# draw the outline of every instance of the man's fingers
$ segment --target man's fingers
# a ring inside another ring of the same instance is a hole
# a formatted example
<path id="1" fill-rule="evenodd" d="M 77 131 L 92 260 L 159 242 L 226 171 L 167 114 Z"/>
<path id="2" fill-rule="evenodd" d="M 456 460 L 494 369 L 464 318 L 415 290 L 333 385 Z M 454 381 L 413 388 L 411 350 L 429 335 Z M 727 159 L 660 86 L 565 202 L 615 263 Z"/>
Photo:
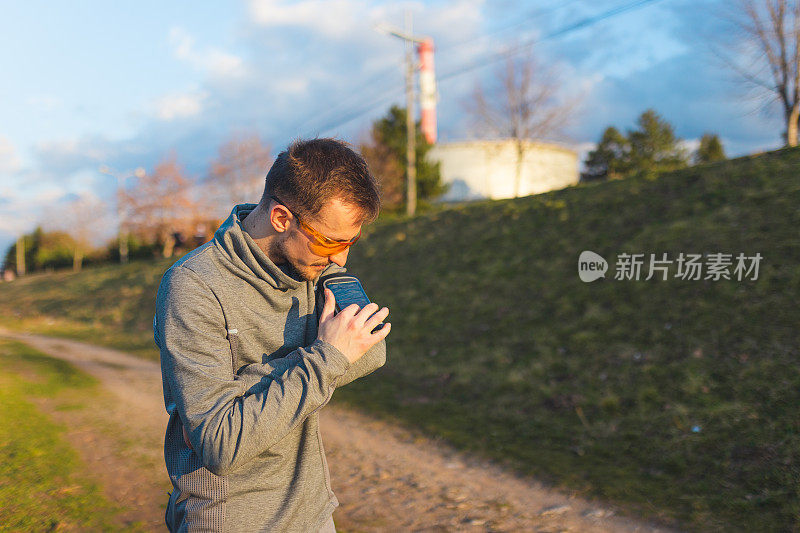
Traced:
<path id="1" fill-rule="evenodd" d="M 378 305 L 374 303 L 370 303 L 362 308 L 358 312 L 354 318 L 354 324 L 359 327 L 362 327 L 367 321 L 378 309 Z"/>
<path id="2" fill-rule="evenodd" d="M 389 313 L 389 309 L 385 307 L 373 314 L 365 323 L 365 328 L 369 331 L 371 331 L 387 317 Z"/>
<path id="3" fill-rule="evenodd" d="M 340 311 L 337 317 L 341 317 L 341 320 L 348 321 L 352 319 L 359 312 L 360 308 L 357 304 L 351 304 Z"/>
<path id="4" fill-rule="evenodd" d="M 324 321 L 328 319 L 333 315 L 335 308 L 335 297 L 332 291 L 326 288 L 324 291 L 325 297 L 325 301 L 320 317 L 320 321 Z"/>
<path id="5" fill-rule="evenodd" d="M 387 322 L 378 330 L 371 334 L 374 338 L 376 343 L 385 338 L 389 333 L 391 329 L 391 323 Z"/>

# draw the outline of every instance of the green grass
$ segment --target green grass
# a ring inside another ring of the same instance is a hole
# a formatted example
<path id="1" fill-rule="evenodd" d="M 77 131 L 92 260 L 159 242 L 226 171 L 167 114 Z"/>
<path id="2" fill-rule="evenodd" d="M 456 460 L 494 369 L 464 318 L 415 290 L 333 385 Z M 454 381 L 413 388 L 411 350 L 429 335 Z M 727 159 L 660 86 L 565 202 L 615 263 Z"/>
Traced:
<path id="1" fill-rule="evenodd" d="M 0 303 L 0 324 L 9 328 L 86 341 L 119 349 L 150 359 L 158 359 L 152 336 L 152 321 L 158 284 L 162 275 L 174 260 L 156 262 L 135 261 L 123 266 L 109 265 L 88 269 L 84 272 L 65 271 L 49 274 L 37 274 L 25 277 L 0 287 L 0 293 L 5 301 Z"/>
<path id="2" fill-rule="evenodd" d="M 800 318 L 796 298 L 800 291 L 800 150 L 786 150 L 667 174 L 657 179 L 633 179 L 579 186 L 532 197 L 436 209 L 408 221 L 394 220 L 378 222 L 353 250 L 348 266 L 361 277 L 372 299 L 392 309 L 388 364 L 373 376 L 338 390 L 334 399 L 416 427 L 565 488 L 616 502 L 635 512 L 699 530 L 782 531 L 800 529 L 800 377 L 797 328 Z M 80 324 L 74 335 L 152 355 L 150 326 L 155 290 L 168 261 L 28 278 L 0 287 L 0 312 L 20 326 L 58 329 Z M 651 254 L 726 253 L 764 256 L 757 281 L 614 280 L 614 259 L 622 252 Z M 577 276 L 577 259 L 582 250 L 594 250 L 611 262 L 606 280 L 585 284 Z"/>
<path id="3" fill-rule="evenodd" d="M 0 339 L 0 455 L 3 459 L 0 463 L 0 531 L 52 531 L 71 530 L 94 531 L 118 531 L 120 526 L 112 521 L 119 509 L 104 498 L 96 485 L 88 480 L 81 470 L 83 466 L 76 453 L 62 437 L 63 427 L 55 423 L 32 402 L 32 398 L 59 397 L 66 393 L 89 392 L 97 385 L 93 378 L 80 372 L 67 363 L 46 356 L 20 343 Z"/>

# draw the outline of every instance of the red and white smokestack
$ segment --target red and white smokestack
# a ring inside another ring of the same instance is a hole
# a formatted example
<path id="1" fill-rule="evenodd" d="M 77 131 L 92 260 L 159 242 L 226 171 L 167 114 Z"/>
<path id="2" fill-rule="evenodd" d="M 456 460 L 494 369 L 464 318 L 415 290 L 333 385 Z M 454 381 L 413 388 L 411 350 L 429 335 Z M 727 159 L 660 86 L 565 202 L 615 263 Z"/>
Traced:
<path id="1" fill-rule="evenodd" d="M 420 65 L 420 92 L 421 114 L 421 129 L 427 141 L 431 144 L 435 144 L 437 136 L 436 103 L 437 98 L 434 68 L 434 53 L 433 40 L 427 37 L 423 42 L 418 45 L 418 50 Z"/>

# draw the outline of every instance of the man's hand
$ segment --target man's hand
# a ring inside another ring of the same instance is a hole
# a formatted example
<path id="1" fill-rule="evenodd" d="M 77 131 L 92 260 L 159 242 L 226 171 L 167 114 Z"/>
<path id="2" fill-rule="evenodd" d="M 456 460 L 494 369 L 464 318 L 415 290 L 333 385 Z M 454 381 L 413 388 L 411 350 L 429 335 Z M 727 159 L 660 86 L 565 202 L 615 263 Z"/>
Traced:
<path id="1" fill-rule="evenodd" d="M 389 310 L 385 307 L 379 310 L 377 304 L 371 303 L 359 310 L 358 306 L 354 304 L 347 307 L 334 316 L 335 306 L 335 296 L 329 289 L 325 289 L 325 303 L 319 320 L 318 338 L 332 345 L 345 355 L 351 364 L 361 358 L 367 350 L 387 336 L 391 328 L 391 323 L 385 323 L 383 327 L 374 333 L 371 331 L 388 316 Z"/>

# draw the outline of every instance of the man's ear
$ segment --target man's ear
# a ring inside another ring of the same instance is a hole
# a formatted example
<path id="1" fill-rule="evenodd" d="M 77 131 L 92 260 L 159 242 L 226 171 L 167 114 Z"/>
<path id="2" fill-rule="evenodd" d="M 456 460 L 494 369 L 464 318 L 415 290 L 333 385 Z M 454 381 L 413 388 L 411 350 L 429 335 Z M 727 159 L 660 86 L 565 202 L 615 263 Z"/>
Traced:
<path id="1" fill-rule="evenodd" d="M 276 203 L 272 207 L 269 211 L 269 220 L 272 227 L 276 232 L 281 233 L 287 231 L 291 215 L 286 207 Z"/>

